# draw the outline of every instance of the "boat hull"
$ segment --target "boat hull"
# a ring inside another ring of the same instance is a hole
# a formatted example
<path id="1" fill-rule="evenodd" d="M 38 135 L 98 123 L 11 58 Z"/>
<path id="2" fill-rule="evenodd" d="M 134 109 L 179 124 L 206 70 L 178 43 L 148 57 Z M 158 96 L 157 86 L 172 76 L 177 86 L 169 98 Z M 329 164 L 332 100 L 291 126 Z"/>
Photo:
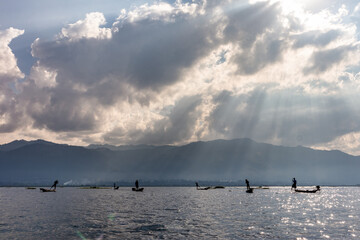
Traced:
<path id="1" fill-rule="evenodd" d="M 145 189 L 143 188 L 132 188 L 132 191 L 141 192 Z"/>
<path id="2" fill-rule="evenodd" d="M 303 190 L 295 189 L 295 192 L 304 193 L 315 193 L 319 190 Z"/>
<path id="3" fill-rule="evenodd" d="M 40 191 L 43 192 L 56 192 L 56 190 L 54 189 L 51 190 L 49 189 L 40 188 Z"/>

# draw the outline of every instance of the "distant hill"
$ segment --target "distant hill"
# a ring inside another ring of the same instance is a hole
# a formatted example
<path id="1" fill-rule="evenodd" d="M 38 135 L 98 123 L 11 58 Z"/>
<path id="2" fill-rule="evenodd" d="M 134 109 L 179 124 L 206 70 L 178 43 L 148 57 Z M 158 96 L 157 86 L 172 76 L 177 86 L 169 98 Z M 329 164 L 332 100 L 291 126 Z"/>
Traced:
<path id="1" fill-rule="evenodd" d="M 86 147 L 89 149 L 101 149 L 103 148 L 115 151 L 132 150 L 147 149 L 151 149 L 155 148 L 155 146 L 149 145 L 123 145 L 117 146 L 106 144 L 100 145 L 94 144 L 92 144 Z"/>
<path id="2" fill-rule="evenodd" d="M 37 139 L 39 140 L 30 141 L 22 140 L 18 140 L 2 145 L 0 145 L 0 151 L 9 151 L 17 149 L 22 147 L 25 146 L 33 144 L 40 144 L 49 145 L 53 145 L 56 143 L 48 142 L 43 140 Z"/>
<path id="3" fill-rule="evenodd" d="M 254 142 L 249 139 L 237 139 L 235 140 L 218 140 L 206 142 L 196 142 L 181 146 L 152 146 L 142 145 L 117 148 L 103 147 L 82 147 L 56 144 L 40 140 L 28 142 L 22 140 L 0 146 L 0 185 L 51 184 L 54 179 L 58 179 L 61 183 L 70 182 L 74 184 L 90 184 L 118 182 L 132 182 L 136 179 L 140 179 L 144 182 L 151 182 L 181 185 L 181 182 L 206 181 L 243 184 L 245 178 L 249 179 L 251 184 L 260 185 L 290 185 L 293 177 L 297 178 L 299 185 L 354 185 L 360 183 L 360 176 L 357 171 L 360 167 L 360 158 L 337 151 L 321 151 L 303 147 L 286 147 Z"/>

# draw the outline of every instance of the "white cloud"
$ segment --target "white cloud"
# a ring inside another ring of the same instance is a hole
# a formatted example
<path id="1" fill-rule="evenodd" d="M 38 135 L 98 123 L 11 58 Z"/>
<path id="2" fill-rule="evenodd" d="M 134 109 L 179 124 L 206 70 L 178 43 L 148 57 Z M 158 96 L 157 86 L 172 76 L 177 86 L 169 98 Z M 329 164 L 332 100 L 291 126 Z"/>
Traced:
<path id="1" fill-rule="evenodd" d="M 1 82 L 8 81 L 7 79 L 15 79 L 24 77 L 24 75 L 20 70 L 17 65 L 17 61 L 9 46 L 10 42 L 15 38 L 23 34 L 25 30 L 21 30 L 13 28 L 10 28 L 3 31 L 0 31 L 0 72 Z"/>
<path id="2" fill-rule="evenodd" d="M 57 73 L 49 69 L 47 69 L 39 65 L 36 65 L 32 67 L 31 72 L 29 76 L 29 79 L 32 79 L 39 88 L 48 87 L 55 87 L 56 85 L 56 79 Z"/>
<path id="3" fill-rule="evenodd" d="M 84 20 L 80 20 L 73 24 L 70 24 L 66 27 L 62 29 L 60 37 L 67 38 L 71 41 L 78 40 L 84 38 L 107 39 L 112 37 L 111 29 L 107 28 L 102 28 L 99 26 L 105 25 L 106 21 L 104 15 L 98 12 L 94 12 L 92 13 L 86 14 L 86 18 Z"/>
<path id="4" fill-rule="evenodd" d="M 23 34 L 25 30 L 21 30 L 13 28 L 10 28 L 0 32 L 0 133 L 8 133 L 16 130 L 23 122 L 22 110 L 22 106 L 18 104 L 18 100 L 16 94 L 16 85 L 18 80 L 24 77 L 24 74 L 20 70 L 17 64 L 17 60 L 15 56 L 9 46 L 10 42 L 15 38 Z"/>

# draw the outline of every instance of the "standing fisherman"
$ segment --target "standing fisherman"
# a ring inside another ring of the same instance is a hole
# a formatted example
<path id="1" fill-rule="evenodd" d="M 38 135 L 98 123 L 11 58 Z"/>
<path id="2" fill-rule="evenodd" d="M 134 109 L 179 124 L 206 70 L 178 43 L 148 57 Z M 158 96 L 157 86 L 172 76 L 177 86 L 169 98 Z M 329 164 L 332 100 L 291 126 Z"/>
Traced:
<path id="1" fill-rule="evenodd" d="M 247 188 L 248 191 L 250 188 L 249 182 L 248 179 L 245 179 L 246 184 Z"/>
<path id="2" fill-rule="evenodd" d="M 56 189 L 56 185 L 58 184 L 58 180 L 55 180 L 53 185 L 51 186 L 50 191 L 53 187 L 55 191 Z"/>
<path id="3" fill-rule="evenodd" d="M 296 189 L 297 188 L 296 183 L 297 185 L 297 182 L 295 178 L 293 178 L 292 181 L 293 182 L 291 190 L 292 189 Z"/>

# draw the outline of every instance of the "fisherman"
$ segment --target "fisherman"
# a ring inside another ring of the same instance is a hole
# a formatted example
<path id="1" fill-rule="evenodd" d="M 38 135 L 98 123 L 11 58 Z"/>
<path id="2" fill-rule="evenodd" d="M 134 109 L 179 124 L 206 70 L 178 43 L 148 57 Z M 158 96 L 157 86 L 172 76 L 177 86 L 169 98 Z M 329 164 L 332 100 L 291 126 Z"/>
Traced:
<path id="1" fill-rule="evenodd" d="M 137 190 L 139 187 L 139 183 L 137 179 L 135 182 L 135 186 Z"/>
<path id="2" fill-rule="evenodd" d="M 248 179 L 245 179 L 246 184 L 247 188 L 248 191 L 250 189 L 250 185 Z"/>
<path id="3" fill-rule="evenodd" d="M 56 185 L 58 184 L 58 180 L 55 180 L 53 185 L 51 186 L 50 191 L 53 187 L 55 191 L 56 189 Z"/>
<path id="4" fill-rule="evenodd" d="M 296 183 L 297 185 L 297 182 L 295 178 L 293 178 L 292 181 L 293 182 L 291 190 L 292 189 L 296 189 L 297 188 Z"/>

